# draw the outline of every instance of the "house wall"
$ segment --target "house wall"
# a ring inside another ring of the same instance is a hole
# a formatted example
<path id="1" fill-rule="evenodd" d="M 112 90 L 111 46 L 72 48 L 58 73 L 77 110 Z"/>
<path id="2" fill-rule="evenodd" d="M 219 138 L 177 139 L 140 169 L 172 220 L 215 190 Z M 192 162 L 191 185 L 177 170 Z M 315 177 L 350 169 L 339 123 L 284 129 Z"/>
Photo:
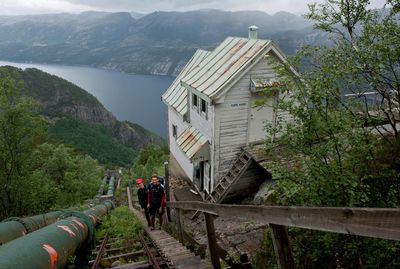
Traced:
<path id="1" fill-rule="evenodd" d="M 263 107 L 254 107 L 255 101 L 266 98 L 257 93 L 251 93 L 250 106 L 249 124 L 248 133 L 248 143 L 258 142 L 266 138 L 266 133 L 265 126 L 268 124 L 274 124 L 276 114 L 275 116 L 274 107 L 276 106 L 277 98 L 276 94 L 271 94 Z M 268 54 L 268 59 L 262 59 L 250 72 L 253 79 L 257 78 L 270 79 L 277 79 L 273 68 L 275 64 L 280 61 L 272 54 Z"/>
<path id="2" fill-rule="evenodd" d="M 216 112 L 216 116 L 218 119 L 216 134 L 215 134 L 218 138 L 215 149 L 216 162 L 214 164 L 214 187 L 222 176 L 227 173 L 238 156 L 241 152 L 241 148 L 246 145 L 247 139 L 248 120 L 250 96 L 249 86 L 250 81 L 249 76 L 245 76 L 232 87 L 225 95 L 223 103 L 215 105 Z"/>
<path id="3" fill-rule="evenodd" d="M 255 65 L 237 82 L 233 85 L 225 95 L 222 103 L 215 105 L 216 128 L 215 133 L 215 144 L 214 153 L 215 157 L 214 168 L 214 187 L 221 177 L 227 173 L 242 151 L 242 147 L 251 142 L 258 141 L 266 136 L 263 128 L 265 120 L 273 120 L 273 114 L 272 105 L 258 110 L 251 107 L 255 100 L 259 97 L 255 94 L 250 92 L 250 84 L 251 78 L 262 78 L 266 79 L 275 77 L 271 63 L 271 59 L 275 60 L 273 55 L 267 59 L 263 58 Z M 272 104 L 273 101 L 268 101 Z"/>
<path id="4" fill-rule="evenodd" d="M 169 145 L 171 156 L 172 154 L 179 165 L 181 169 L 171 169 L 171 175 L 179 178 L 183 178 L 182 171 L 183 171 L 188 179 L 193 180 L 193 165 L 190 161 L 178 146 L 176 142 L 176 138 L 173 137 L 172 126 L 173 124 L 177 126 L 177 135 L 179 136 L 185 129 L 189 127 L 188 123 L 183 121 L 182 117 L 175 111 L 172 107 L 168 106 L 168 123 Z"/>
<path id="5" fill-rule="evenodd" d="M 188 104 L 189 110 L 189 114 L 190 124 L 197 129 L 206 137 L 209 142 L 209 146 L 210 158 L 209 163 L 212 164 L 214 159 L 214 118 L 215 113 L 214 106 L 209 103 L 207 105 L 207 115 L 206 115 L 200 111 L 200 101 L 198 107 L 192 106 L 192 101 L 193 95 L 189 94 L 190 97 L 188 98 L 189 102 Z M 211 164 L 211 176 L 210 180 L 211 182 L 211 186 L 213 186 L 213 167 Z"/>
<path id="6" fill-rule="evenodd" d="M 203 112 L 200 112 L 200 108 L 192 106 L 192 94 L 190 94 L 190 101 L 189 105 L 190 113 L 190 121 L 191 125 L 197 129 L 211 142 L 213 137 L 213 126 L 214 110 L 214 106 L 208 104 L 207 109 L 208 109 L 207 113 L 207 117 Z"/>

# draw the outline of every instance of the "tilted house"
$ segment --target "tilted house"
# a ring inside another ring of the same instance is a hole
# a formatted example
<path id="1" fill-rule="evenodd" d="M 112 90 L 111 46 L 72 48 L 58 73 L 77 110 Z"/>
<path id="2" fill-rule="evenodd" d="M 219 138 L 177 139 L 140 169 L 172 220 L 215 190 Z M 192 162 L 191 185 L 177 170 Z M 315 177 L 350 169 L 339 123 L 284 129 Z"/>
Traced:
<path id="1" fill-rule="evenodd" d="M 171 173 L 177 177 L 189 179 L 196 187 L 205 199 L 212 202 L 222 202 L 238 197 L 245 197 L 255 191 L 264 180 L 271 175 L 258 163 L 262 161 L 252 154 L 251 145 L 258 144 L 266 138 L 265 126 L 268 122 L 273 124 L 278 117 L 274 107 L 278 99 L 278 94 L 272 91 L 266 106 L 261 108 L 252 106 L 260 97 L 259 90 L 275 82 L 274 64 L 285 61 L 283 54 L 272 41 L 257 39 L 257 27 L 251 26 L 248 38 L 228 37 L 217 47 L 212 51 L 197 50 L 193 56 L 176 79 L 163 95 L 162 99 L 168 105 L 168 118 Z"/>

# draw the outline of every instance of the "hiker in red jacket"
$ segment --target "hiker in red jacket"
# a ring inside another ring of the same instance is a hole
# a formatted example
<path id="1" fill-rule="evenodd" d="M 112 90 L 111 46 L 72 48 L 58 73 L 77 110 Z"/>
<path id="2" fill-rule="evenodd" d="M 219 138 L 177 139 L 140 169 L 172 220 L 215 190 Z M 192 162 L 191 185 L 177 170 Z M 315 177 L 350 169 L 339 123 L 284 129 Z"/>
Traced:
<path id="1" fill-rule="evenodd" d="M 151 230 L 155 230 L 155 216 L 157 213 L 159 217 L 160 229 L 161 229 L 163 221 L 164 208 L 165 202 L 165 189 L 160 183 L 156 175 L 151 176 L 151 182 L 148 187 L 148 202 L 147 206 L 149 210 L 151 225 Z"/>

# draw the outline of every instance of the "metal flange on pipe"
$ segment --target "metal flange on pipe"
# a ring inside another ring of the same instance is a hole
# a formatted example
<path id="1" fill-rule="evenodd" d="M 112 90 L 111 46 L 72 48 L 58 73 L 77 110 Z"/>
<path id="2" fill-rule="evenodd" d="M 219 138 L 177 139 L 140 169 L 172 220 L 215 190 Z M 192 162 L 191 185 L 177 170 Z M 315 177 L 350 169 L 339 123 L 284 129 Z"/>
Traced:
<path id="1" fill-rule="evenodd" d="M 69 256 L 74 254 L 79 247 L 93 239 L 94 228 L 100 218 L 109 212 L 114 206 L 113 201 L 105 201 L 105 202 L 83 212 L 67 212 L 60 216 L 62 219 L 50 225 L 0 246 L 0 269 L 7 269 L 11 268 L 20 269 L 30 268 L 46 269 L 64 268 Z"/>

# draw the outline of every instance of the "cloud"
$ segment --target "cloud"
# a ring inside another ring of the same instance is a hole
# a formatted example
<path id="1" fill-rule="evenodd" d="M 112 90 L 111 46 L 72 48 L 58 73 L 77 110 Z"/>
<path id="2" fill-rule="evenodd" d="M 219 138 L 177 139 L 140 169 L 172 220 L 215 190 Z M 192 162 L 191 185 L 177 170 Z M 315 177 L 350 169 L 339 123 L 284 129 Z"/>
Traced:
<path id="1" fill-rule="evenodd" d="M 81 4 L 62 0 L 0 0 L 0 14 L 5 15 L 35 14 L 63 12 L 69 12 L 73 13 L 80 12 L 91 9 L 92 10 L 99 10 L 97 8 L 80 3 Z"/>
<path id="2" fill-rule="evenodd" d="M 282 0 L 278 1 L 274 0 L 245 0 L 247 1 L 239 0 L 154 0 L 150 1 L 136 0 L 112 0 L 114 1 L 106 0 L 63 0 L 75 4 L 84 4 L 91 7 L 111 11 L 127 11 L 150 12 L 160 10 L 172 11 L 170 10 L 183 11 L 201 9 L 219 9 L 235 11 L 240 10 L 258 10 L 265 11 L 269 13 L 273 13 L 284 10 L 291 12 L 307 11 L 307 4 L 311 0 Z"/>
<path id="3" fill-rule="evenodd" d="M 234 11 L 241 10 L 257 10 L 264 11 L 271 14 L 281 11 L 286 11 L 296 13 L 305 13 L 308 9 L 307 4 L 315 2 L 321 3 L 325 0 L 245 0 L 153 0 L 0 0 L 0 14 L 17 14 L 63 12 L 79 12 L 87 10 L 118 11 L 133 11 L 146 13 L 163 10 L 164 11 L 183 11 L 201 9 L 218 9 Z M 371 0 L 371 7 L 382 7 L 386 0 Z"/>

